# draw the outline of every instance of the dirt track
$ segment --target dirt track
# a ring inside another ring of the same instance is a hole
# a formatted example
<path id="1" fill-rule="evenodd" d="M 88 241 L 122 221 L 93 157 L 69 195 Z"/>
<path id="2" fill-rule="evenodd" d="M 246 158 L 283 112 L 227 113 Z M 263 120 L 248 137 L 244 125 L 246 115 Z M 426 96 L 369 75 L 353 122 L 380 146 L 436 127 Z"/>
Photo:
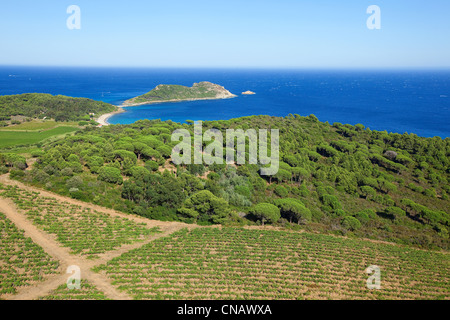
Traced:
<path id="1" fill-rule="evenodd" d="M 30 287 L 25 287 L 19 290 L 18 294 L 10 297 L 4 297 L 14 300 L 30 300 L 45 296 L 62 284 L 66 283 L 69 276 L 66 272 L 68 266 L 73 265 L 79 266 L 81 270 L 81 278 L 87 280 L 94 285 L 105 294 L 107 298 L 118 300 L 127 300 L 132 298 L 127 294 L 119 291 L 113 286 L 108 278 L 101 274 L 90 271 L 95 266 L 100 265 L 128 251 L 142 246 L 158 238 L 163 237 L 183 228 L 195 228 L 195 226 L 177 222 L 166 222 L 146 219 L 138 216 L 124 214 L 111 209 L 107 209 L 96 205 L 86 203 L 62 196 L 46 191 L 31 187 L 10 179 L 7 175 L 0 176 L 0 183 L 6 185 L 17 186 L 28 191 L 39 192 L 42 196 L 54 198 L 61 202 L 66 202 L 86 208 L 89 208 L 115 216 L 121 216 L 139 223 L 143 222 L 150 228 L 159 227 L 162 232 L 151 236 L 141 242 L 128 245 L 124 245 L 116 250 L 110 251 L 100 255 L 95 261 L 87 259 L 80 255 L 70 254 L 70 249 L 62 246 L 58 243 L 53 235 L 48 234 L 34 226 L 26 217 L 24 213 L 19 210 L 11 200 L 0 198 L 0 211 L 4 213 L 18 228 L 24 230 L 26 236 L 31 238 L 36 244 L 40 246 L 51 256 L 60 262 L 59 274 L 50 276 L 44 281 Z"/>

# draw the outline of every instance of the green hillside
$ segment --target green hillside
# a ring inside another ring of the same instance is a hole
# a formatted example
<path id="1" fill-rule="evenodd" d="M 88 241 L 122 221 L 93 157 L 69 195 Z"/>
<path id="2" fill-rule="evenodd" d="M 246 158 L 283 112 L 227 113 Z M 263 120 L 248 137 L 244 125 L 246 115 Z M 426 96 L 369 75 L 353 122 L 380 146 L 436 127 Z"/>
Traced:
<path id="1" fill-rule="evenodd" d="M 214 128 L 224 131 L 229 128 L 278 128 L 280 132 L 280 169 L 275 176 L 261 176 L 259 165 L 173 165 L 170 160 L 172 148 L 179 141 L 171 142 L 171 133 L 179 127 L 193 132 L 193 125 L 147 120 L 128 125 L 117 125 L 100 128 L 90 128 L 47 146 L 32 170 L 25 172 L 15 169 L 13 161 L 0 162 L 1 171 L 11 170 L 12 176 L 58 193 L 119 210 L 161 220 L 175 220 L 201 224 L 250 225 L 271 224 L 289 229 L 298 229 L 396 242 L 426 248 L 449 248 L 450 139 L 422 138 L 412 134 L 401 134 L 373 131 L 361 125 L 330 124 L 319 122 L 315 116 L 303 117 L 296 115 L 284 117 L 254 116 L 224 121 L 203 122 L 203 130 Z"/>
<path id="2" fill-rule="evenodd" d="M 60 95 L 56 96 L 40 93 L 28 93 L 19 95 L 0 96 L 0 121 L 5 121 L 10 120 L 14 116 L 20 116 L 43 119 L 44 117 L 53 119 L 57 121 L 77 121 L 90 119 L 90 113 L 94 113 L 96 116 L 114 111 L 118 108 L 113 105 L 85 98 L 74 98 Z"/>

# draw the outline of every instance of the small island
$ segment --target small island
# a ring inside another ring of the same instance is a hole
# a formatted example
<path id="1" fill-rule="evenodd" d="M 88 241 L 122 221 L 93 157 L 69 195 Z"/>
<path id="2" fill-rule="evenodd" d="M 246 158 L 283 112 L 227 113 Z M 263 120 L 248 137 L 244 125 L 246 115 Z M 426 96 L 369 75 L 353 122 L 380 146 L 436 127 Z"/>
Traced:
<path id="1" fill-rule="evenodd" d="M 205 81 L 198 83 L 194 83 L 192 87 L 188 87 L 180 85 L 167 85 L 161 84 L 149 92 L 143 95 L 127 100 L 123 104 L 123 106 L 135 106 L 153 103 L 171 102 L 188 101 L 201 100 L 224 99 L 237 97 L 222 86 Z"/>
<path id="2" fill-rule="evenodd" d="M 241 93 L 243 94 L 241 95 L 253 95 L 256 93 L 251 91 L 246 91 Z"/>

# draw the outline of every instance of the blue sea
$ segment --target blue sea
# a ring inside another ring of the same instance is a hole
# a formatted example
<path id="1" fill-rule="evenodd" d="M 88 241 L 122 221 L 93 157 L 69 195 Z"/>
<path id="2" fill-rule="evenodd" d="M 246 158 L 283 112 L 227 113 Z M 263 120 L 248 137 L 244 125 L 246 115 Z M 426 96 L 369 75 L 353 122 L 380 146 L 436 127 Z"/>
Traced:
<path id="1" fill-rule="evenodd" d="M 360 123 L 374 130 L 402 133 L 407 132 L 426 137 L 439 136 L 443 138 L 450 137 L 450 71 L 422 70 L 383 71 L 305 70 L 196 69 L 55 68 L 43 67 L 0 67 L 0 95 L 5 95 L 37 92 L 89 98 L 119 105 L 127 99 L 146 93 L 159 84 L 177 84 L 191 86 L 194 82 L 207 81 L 220 84 L 239 97 L 230 99 L 157 104 L 126 108 L 127 112 L 113 116 L 108 121 L 113 124 L 129 124 L 141 119 L 157 119 L 181 122 L 188 120 L 220 120 L 252 115 L 286 116 L 290 113 L 305 116 L 314 114 L 322 121 L 356 124 Z M 246 90 L 255 91 L 255 95 L 246 96 L 240 94 Z"/>

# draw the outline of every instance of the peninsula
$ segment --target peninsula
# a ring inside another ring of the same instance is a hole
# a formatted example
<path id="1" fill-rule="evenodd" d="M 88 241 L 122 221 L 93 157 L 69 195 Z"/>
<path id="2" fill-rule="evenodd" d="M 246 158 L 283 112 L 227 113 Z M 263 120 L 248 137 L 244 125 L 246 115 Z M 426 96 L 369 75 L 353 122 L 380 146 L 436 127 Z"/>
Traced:
<path id="1" fill-rule="evenodd" d="M 205 81 L 198 83 L 194 83 L 192 87 L 188 87 L 180 85 L 167 85 L 161 84 L 149 92 L 143 95 L 127 100 L 123 104 L 123 106 L 135 106 L 153 103 L 169 102 L 188 101 L 201 100 L 224 99 L 237 97 L 222 86 Z"/>

